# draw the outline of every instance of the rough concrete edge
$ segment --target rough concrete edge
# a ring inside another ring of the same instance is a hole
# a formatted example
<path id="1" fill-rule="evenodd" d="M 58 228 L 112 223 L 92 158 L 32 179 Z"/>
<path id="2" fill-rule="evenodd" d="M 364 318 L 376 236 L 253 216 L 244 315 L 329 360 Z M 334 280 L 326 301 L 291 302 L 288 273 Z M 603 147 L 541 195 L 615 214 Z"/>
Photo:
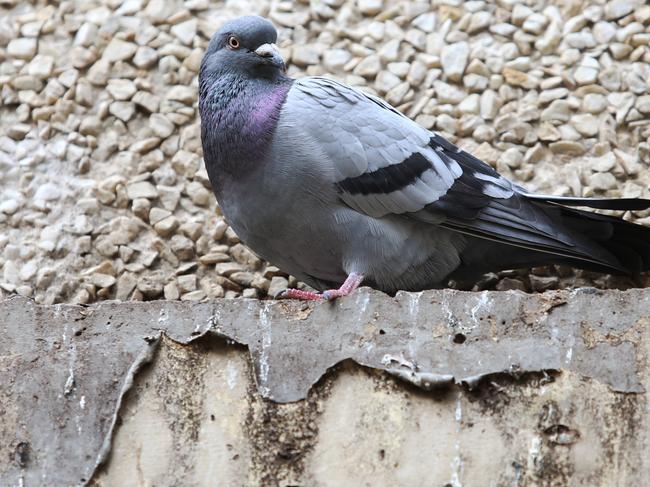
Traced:
<path id="1" fill-rule="evenodd" d="M 249 360 L 255 362 L 251 345 L 220 330 L 214 329 L 219 325 L 214 319 L 216 313 L 210 312 L 211 318 L 204 326 L 197 327 L 192 333 L 173 336 L 163 328 L 156 329 L 155 335 L 144 336 L 145 345 L 131 364 L 125 377 L 112 413 L 110 425 L 88 479 L 83 485 L 88 485 L 96 476 L 109 457 L 118 419 L 128 393 L 132 388 L 139 372 L 148 364 L 154 361 L 163 335 L 179 345 L 187 345 L 208 335 L 245 347 L 248 351 Z M 523 371 L 510 369 L 488 370 L 484 373 L 465 377 L 457 377 L 452 374 L 438 374 L 419 370 L 418 366 L 396 356 L 386 355 L 380 364 L 369 363 L 350 356 L 340 360 L 333 360 L 318 377 L 310 383 L 307 392 L 318 382 L 329 374 L 332 368 L 348 360 L 362 367 L 383 371 L 425 391 L 444 388 L 454 385 L 465 386 L 470 390 L 480 385 L 481 381 L 495 375 L 504 374 L 516 378 L 522 373 L 543 373 L 547 371 L 561 372 L 566 369 L 546 368 L 527 369 Z M 304 397 L 291 401 L 277 401 L 263 394 L 259 387 L 259 378 L 253 373 L 258 392 L 264 399 L 274 402 L 297 402 L 305 398 Z M 633 393 L 645 392 L 642 390 L 619 390 L 608 383 L 607 387 L 615 393 Z M 582 372 L 583 377 L 594 378 Z"/>

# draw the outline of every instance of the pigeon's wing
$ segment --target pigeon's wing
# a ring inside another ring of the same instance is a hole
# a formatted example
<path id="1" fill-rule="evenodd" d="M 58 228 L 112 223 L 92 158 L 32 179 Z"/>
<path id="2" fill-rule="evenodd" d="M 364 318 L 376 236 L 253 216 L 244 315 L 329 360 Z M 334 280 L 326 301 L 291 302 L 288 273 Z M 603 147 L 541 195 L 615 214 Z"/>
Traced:
<path id="1" fill-rule="evenodd" d="M 556 210 L 551 204 L 533 201 L 534 197 L 499 174 L 488 165 L 439 136 L 421 127 L 379 99 L 329 79 L 310 77 L 295 81 L 285 104 L 286 115 L 299 132 L 317 141 L 323 164 L 330 164 L 334 169 L 334 185 L 342 201 L 350 207 L 373 217 L 396 214 L 445 227 L 473 236 L 530 249 L 593 262 L 620 270 L 620 265 L 611 253 L 563 225 L 558 225 Z"/>
<path id="2" fill-rule="evenodd" d="M 462 173 L 460 166 L 452 159 L 443 159 L 429 144 L 431 133 L 413 122 L 379 99 L 329 79 L 311 77 L 296 80 L 288 94 L 281 116 L 288 118 L 297 132 L 316 141 L 324 161 L 333 168 L 333 183 L 342 201 L 352 208 L 373 217 L 418 212 L 444 195 Z"/>

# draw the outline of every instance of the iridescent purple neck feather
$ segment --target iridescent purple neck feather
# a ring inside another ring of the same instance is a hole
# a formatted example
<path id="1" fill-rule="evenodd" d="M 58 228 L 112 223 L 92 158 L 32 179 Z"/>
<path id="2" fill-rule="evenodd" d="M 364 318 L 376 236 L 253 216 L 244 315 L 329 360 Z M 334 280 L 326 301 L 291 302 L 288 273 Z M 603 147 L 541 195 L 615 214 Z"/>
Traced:
<path id="1" fill-rule="evenodd" d="M 209 76 L 200 78 L 200 100 L 199 104 L 204 155 L 207 170 L 215 192 L 221 193 L 221 188 L 230 180 L 242 180 L 255 171 L 262 162 L 268 152 L 283 103 L 291 86 L 292 80 L 283 76 L 275 79 L 262 79 L 248 78 L 234 73 L 230 73 L 213 78 Z"/>

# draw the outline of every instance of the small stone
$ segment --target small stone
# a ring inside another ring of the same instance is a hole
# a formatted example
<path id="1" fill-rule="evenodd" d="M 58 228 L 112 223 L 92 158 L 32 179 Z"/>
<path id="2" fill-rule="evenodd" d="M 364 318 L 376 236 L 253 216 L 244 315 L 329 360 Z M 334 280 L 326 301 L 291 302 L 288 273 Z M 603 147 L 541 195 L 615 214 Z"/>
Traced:
<path id="1" fill-rule="evenodd" d="M 98 117 L 94 116 L 88 116 L 83 118 L 79 127 L 79 132 L 84 135 L 91 135 L 96 136 L 100 133 L 102 129 L 102 125 L 101 121 Z"/>
<path id="2" fill-rule="evenodd" d="M 135 141 L 129 148 L 131 151 L 140 154 L 144 154 L 156 148 L 160 145 L 161 141 L 160 137 L 150 137 Z"/>
<path id="3" fill-rule="evenodd" d="M 507 277 L 505 277 L 498 282 L 494 288 L 498 291 L 509 291 L 511 290 L 526 291 L 526 287 L 524 283 L 520 280 Z"/>
<path id="4" fill-rule="evenodd" d="M 157 207 L 153 207 L 149 212 L 148 216 L 149 224 L 154 225 L 160 221 L 172 215 L 171 211 L 166 209 L 162 209 Z"/>
<path id="5" fill-rule="evenodd" d="M 192 201 L 194 203 L 199 206 L 208 206 L 212 198 L 212 193 L 205 188 L 201 183 L 195 181 L 188 184 L 186 188 L 186 192 Z"/>
<path id="6" fill-rule="evenodd" d="M 372 16 L 376 15 L 382 11 L 383 5 L 383 0 L 357 0 L 357 6 L 360 12 L 365 15 Z"/>
<path id="7" fill-rule="evenodd" d="M 410 88 L 410 83 L 406 82 L 401 83 L 387 92 L 385 97 L 387 102 L 393 106 L 398 106 L 402 103 L 409 92 Z"/>
<path id="8" fill-rule="evenodd" d="M 259 295 L 259 291 L 257 289 L 253 288 L 248 288 L 243 290 L 242 294 L 242 298 L 249 299 L 257 299 Z"/>
<path id="9" fill-rule="evenodd" d="M 586 163 L 589 168 L 594 171 L 599 172 L 608 172 L 614 169 L 616 165 L 616 157 L 613 152 L 608 152 L 599 157 L 595 157 L 586 159 Z"/>
<path id="10" fill-rule="evenodd" d="M 27 134 L 28 134 L 32 127 L 30 125 L 21 123 L 17 123 L 10 126 L 6 129 L 6 135 L 15 140 L 20 140 L 24 139 Z"/>
<path id="11" fill-rule="evenodd" d="M 166 237 L 172 235 L 179 226 L 179 222 L 177 218 L 172 215 L 156 223 L 154 226 L 155 231 L 161 236 Z"/>
<path id="12" fill-rule="evenodd" d="M 22 266 L 19 273 L 19 276 L 22 281 L 30 281 L 36 274 L 38 270 L 38 265 L 33 259 Z"/>
<path id="13" fill-rule="evenodd" d="M 303 11 L 283 12 L 276 10 L 272 10 L 270 16 L 271 20 L 282 26 L 286 27 L 295 28 L 295 27 L 307 25 L 310 15 L 308 11 Z"/>
<path id="14" fill-rule="evenodd" d="M 542 292 L 553 289 L 557 288 L 559 284 L 559 278 L 556 276 L 548 276 L 550 277 L 543 276 L 539 276 L 532 274 L 529 277 L 532 289 L 535 292 Z"/>
<path id="15" fill-rule="evenodd" d="M 479 32 L 488 28 L 491 24 L 493 20 L 490 12 L 482 10 L 482 11 L 475 12 L 471 15 L 467 31 L 470 34 L 475 34 Z"/>
<path id="16" fill-rule="evenodd" d="M 460 81 L 467 65 L 470 51 L 469 46 L 467 42 L 458 42 L 443 47 L 441 53 L 441 61 L 443 72 L 450 81 L 456 82 Z"/>
<path id="17" fill-rule="evenodd" d="M 134 200 L 138 198 L 142 198 L 153 199 L 157 197 L 158 193 L 154 185 L 147 181 L 138 181 L 136 182 L 127 184 L 126 189 L 127 195 L 129 199 Z"/>
<path id="18" fill-rule="evenodd" d="M 336 71 L 340 70 L 349 62 L 351 58 L 351 54 L 347 50 L 343 49 L 327 49 L 323 54 L 323 66 L 327 69 L 331 71 Z"/>
<path id="19" fill-rule="evenodd" d="M 575 127 L 578 132 L 584 136 L 588 137 L 595 136 L 599 131 L 600 123 L 598 118 L 591 114 L 579 114 L 571 117 L 571 124 Z"/>
<path id="20" fill-rule="evenodd" d="M 194 242 L 188 238 L 182 235 L 175 235 L 171 238 L 170 245 L 171 249 L 177 257 L 181 260 L 191 260 L 194 256 Z"/>
<path id="21" fill-rule="evenodd" d="M 133 200 L 132 206 L 131 210 L 135 215 L 143 220 L 147 220 L 151 206 L 151 202 L 147 199 L 143 198 L 138 198 Z"/>
<path id="22" fill-rule="evenodd" d="M 419 51 L 425 51 L 426 47 L 427 39 L 425 34 L 421 31 L 417 29 L 410 29 L 405 33 L 404 41 L 409 43 Z"/>
<path id="23" fill-rule="evenodd" d="M 495 118 L 502 104 L 502 102 L 496 92 L 489 89 L 481 94 L 480 103 L 480 114 L 483 119 L 487 120 L 491 120 Z"/>
<path id="24" fill-rule="evenodd" d="M 467 95 L 465 92 L 459 89 L 454 86 L 448 84 L 441 81 L 434 82 L 435 93 L 439 103 L 448 103 L 456 105 L 462 101 Z"/>
<path id="25" fill-rule="evenodd" d="M 159 273 L 148 273 L 150 274 L 141 275 L 137 282 L 137 288 L 142 294 L 146 298 L 150 299 L 154 299 L 158 297 L 162 294 L 163 290 L 163 276 Z"/>
<path id="26" fill-rule="evenodd" d="M 178 300 L 180 296 L 180 292 L 175 282 L 169 282 L 164 286 L 163 291 L 164 298 L 167 300 Z"/>
<path id="27" fill-rule="evenodd" d="M 211 265 L 224 262 L 228 262 L 230 260 L 230 256 L 228 254 L 221 252 L 211 252 L 204 255 L 199 258 L 199 261 L 204 265 Z"/>
<path id="28" fill-rule="evenodd" d="M 539 84 L 537 79 L 524 72 L 514 69 L 506 67 L 502 72 L 506 82 L 510 85 L 515 86 L 520 86 L 527 89 L 533 89 Z"/>
<path id="29" fill-rule="evenodd" d="M 523 29 L 528 32 L 536 35 L 540 35 L 544 30 L 548 23 L 548 19 L 545 15 L 538 13 L 534 13 L 528 16 L 522 25 Z"/>
<path id="30" fill-rule="evenodd" d="M 580 142 L 573 141 L 559 140 L 561 141 L 554 142 L 549 145 L 549 147 L 553 153 L 561 154 L 576 155 L 581 155 L 585 153 L 585 148 Z"/>
<path id="31" fill-rule="evenodd" d="M 110 104 L 109 108 L 109 112 L 122 121 L 127 122 L 134 116 L 135 112 L 135 104 L 132 102 L 121 101 L 117 101 Z"/>
<path id="32" fill-rule="evenodd" d="M 650 114 L 650 95 L 644 95 L 639 97 L 638 97 L 635 104 L 636 109 L 641 113 L 645 115 L 646 115 Z"/>
<path id="33" fill-rule="evenodd" d="M 133 58 L 133 64 L 137 67 L 143 69 L 148 69 L 152 67 L 157 63 L 158 59 L 158 54 L 156 50 L 150 47 L 146 46 L 139 46 Z"/>
<path id="34" fill-rule="evenodd" d="M 184 22 L 179 23 L 171 27 L 170 32 L 175 36 L 182 42 L 187 45 L 191 46 L 196 36 L 198 23 L 197 19 L 191 19 Z"/>
<path id="35" fill-rule="evenodd" d="M 196 99 L 197 93 L 196 89 L 186 86 L 177 85 L 171 87 L 167 92 L 165 97 L 167 100 L 178 101 L 188 105 L 192 105 Z"/>
<path id="36" fill-rule="evenodd" d="M 606 109 L 608 105 L 606 97 L 604 95 L 595 93 L 589 93 L 583 98 L 582 105 L 582 109 L 587 112 L 594 114 L 597 114 L 602 112 Z"/>
<path id="37" fill-rule="evenodd" d="M 175 126 L 165 115 L 157 113 L 153 113 L 149 118 L 149 122 L 150 126 L 155 134 L 159 137 L 164 138 L 168 137 L 174 132 Z"/>
<path id="38" fill-rule="evenodd" d="M 546 109 L 542 111 L 541 116 L 541 120 L 544 121 L 549 120 L 562 121 L 564 122 L 569 121 L 571 114 L 571 110 L 569 105 L 566 100 L 554 100 Z"/>
<path id="39" fill-rule="evenodd" d="M 604 191 L 608 190 L 613 189 L 617 186 L 617 182 L 615 177 L 611 173 L 597 172 L 598 173 L 591 174 L 588 179 L 589 186 L 593 189 L 597 191 Z"/>
<path id="40" fill-rule="evenodd" d="M 641 2 L 634 0 L 612 0 L 605 3 L 604 10 L 604 15 L 607 20 L 615 20 L 625 16 L 633 12 L 635 8 L 639 6 Z"/>
<path id="41" fill-rule="evenodd" d="M 113 275 L 99 273 L 95 273 L 90 276 L 90 282 L 97 287 L 102 288 L 109 288 L 116 283 L 116 279 Z"/>
<path id="42" fill-rule="evenodd" d="M 61 192 L 57 185 L 50 183 L 46 183 L 39 186 L 36 191 L 33 198 L 36 200 L 49 201 L 58 200 L 61 196 Z"/>
<path id="43" fill-rule="evenodd" d="M 132 100 L 135 104 L 144 108 L 150 113 L 154 113 L 158 111 L 160 104 L 160 98 L 157 96 L 147 92 L 143 91 L 139 91 L 133 96 Z"/>
<path id="44" fill-rule="evenodd" d="M 478 114 L 480 111 L 480 97 L 477 93 L 473 93 L 465 98 L 458 106 L 459 111 L 464 114 Z"/>
<path id="45" fill-rule="evenodd" d="M 506 165 L 511 169 L 515 169 L 521 166 L 523 158 L 523 154 L 519 149 L 515 148 L 509 148 L 503 153 L 499 159 L 499 161 Z"/>
<path id="46" fill-rule="evenodd" d="M 601 21 L 594 24 L 593 31 L 594 38 L 598 44 L 606 44 L 610 42 L 615 37 L 616 33 L 616 25 L 609 22 Z"/>
<path id="47" fill-rule="evenodd" d="M 20 202 L 16 199 L 9 198 L 0 202 L 0 212 L 10 215 L 14 214 L 20 207 Z"/>
<path id="48" fill-rule="evenodd" d="M 187 293 L 181 296 L 181 301 L 200 301 L 205 299 L 206 297 L 206 293 L 202 290 L 198 290 Z"/>
<path id="49" fill-rule="evenodd" d="M 243 287 L 250 287 L 255 277 L 254 273 L 243 271 L 238 271 L 240 272 L 235 272 L 229 275 L 229 279 Z"/>
<path id="50" fill-rule="evenodd" d="M 74 44 L 80 46 L 89 47 L 95 44 L 97 38 L 98 30 L 97 26 L 93 23 L 89 22 L 85 22 L 79 29 L 75 35 Z"/>
<path id="51" fill-rule="evenodd" d="M 185 59 L 182 66 L 195 73 L 198 73 L 200 69 L 201 59 L 202 61 L 203 51 L 199 48 L 195 48 Z"/>
<path id="52" fill-rule="evenodd" d="M 260 267 L 262 263 L 261 259 L 255 255 L 255 254 L 242 244 L 237 244 L 230 248 L 230 254 L 234 259 L 235 261 L 252 269 L 256 269 Z"/>
<path id="53" fill-rule="evenodd" d="M 518 26 L 522 26 L 525 20 L 529 17 L 535 13 L 531 8 L 527 6 L 522 3 L 516 3 L 512 10 L 511 20 L 513 24 Z"/>
<path id="54" fill-rule="evenodd" d="M 131 80 L 123 79 L 110 79 L 106 87 L 107 91 L 112 95 L 114 99 L 119 100 L 128 100 L 136 93 L 137 89 L 135 85 Z"/>
<path id="55" fill-rule="evenodd" d="M 381 93 L 386 93 L 391 89 L 399 85 L 401 81 L 399 77 L 389 71 L 381 71 L 377 77 L 375 82 L 375 86 L 377 90 Z"/>
<path id="56" fill-rule="evenodd" d="M 471 92 L 478 93 L 482 93 L 487 89 L 489 80 L 485 77 L 475 74 L 469 73 L 471 74 L 466 74 L 463 78 L 463 85 Z"/>
<path id="57" fill-rule="evenodd" d="M 114 36 L 104 50 L 103 55 L 103 59 L 111 63 L 114 63 L 118 61 L 126 61 L 132 58 L 138 48 L 136 44 L 124 41 Z"/>
<path id="58" fill-rule="evenodd" d="M 540 103 L 545 104 L 549 103 L 554 100 L 564 98 L 569 95 L 569 90 L 563 87 L 559 87 L 553 89 L 545 90 L 540 93 L 539 99 L 538 99 Z"/>
<path id="59" fill-rule="evenodd" d="M 365 78 L 373 78 L 380 72 L 381 68 L 381 63 L 378 55 L 370 55 L 365 58 L 356 66 L 354 70 L 354 74 L 361 76 Z"/>
<path id="60" fill-rule="evenodd" d="M 195 291 L 197 288 L 197 276 L 194 274 L 190 274 L 186 275 L 182 275 L 177 278 L 178 287 L 181 293 L 185 293 Z"/>
<path id="61" fill-rule="evenodd" d="M 596 41 L 594 37 L 590 32 L 586 31 L 579 32 L 570 33 L 565 36 L 565 40 L 568 46 L 576 49 L 583 50 L 590 49 L 596 46 Z"/>
<path id="62" fill-rule="evenodd" d="M 180 200 L 181 194 L 180 190 L 176 187 L 159 184 L 157 188 L 160 200 L 161 203 L 166 210 L 173 212 L 176 208 Z"/>
<path id="63" fill-rule="evenodd" d="M 37 38 L 18 38 L 10 41 L 7 47 L 7 54 L 8 56 L 20 59 L 31 60 L 35 55 L 37 51 Z"/>
<path id="64" fill-rule="evenodd" d="M 577 68 L 574 73 L 574 78 L 576 82 L 580 85 L 593 84 L 597 80 L 598 76 L 599 65 L 597 61 L 593 58 L 587 56 L 582 60 Z"/>
<path id="65" fill-rule="evenodd" d="M 556 49 L 562 40 L 562 33 L 560 28 L 558 22 L 552 22 L 545 30 L 541 37 L 536 40 L 534 46 L 541 53 L 545 55 L 552 54 Z"/>
<path id="66" fill-rule="evenodd" d="M 298 66 L 305 67 L 311 65 L 315 65 L 319 63 L 320 59 L 319 51 L 312 46 L 308 45 L 296 45 L 292 51 L 291 59 L 292 63 Z"/>
<path id="67" fill-rule="evenodd" d="M 29 75 L 33 76 L 40 79 L 48 79 L 52 73 L 54 65 L 54 58 L 50 56 L 44 55 L 36 55 L 30 63 L 28 67 L 28 71 Z"/>
<path id="68" fill-rule="evenodd" d="M 113 257 L 117 255 L 119 250 L 118 246 L 112 243 L 108 237 L 104 236 L 97 237 L 95 244 L 95 248 L 100 255 L 107 257 Z"/>
<path id="69" fill-rule="evenodd" d="M 486 124 L 482 124 L 477 127 L 472 134 L 472 136 L 476 141 L 481 142 L 489 142 L 493 141 L 496 136 L 496 132 L 492 126 Z"/>
<path id="70" fill-rule="evenodd" d="M 220 275 L 225 277 L 229 277 L 232 273 L 241 271 L 244 269 L 242 265 L 238 263 L 232 262 L 227 262 L 225 263 L 220 263 L 215 266 L 215 271 Z"/>

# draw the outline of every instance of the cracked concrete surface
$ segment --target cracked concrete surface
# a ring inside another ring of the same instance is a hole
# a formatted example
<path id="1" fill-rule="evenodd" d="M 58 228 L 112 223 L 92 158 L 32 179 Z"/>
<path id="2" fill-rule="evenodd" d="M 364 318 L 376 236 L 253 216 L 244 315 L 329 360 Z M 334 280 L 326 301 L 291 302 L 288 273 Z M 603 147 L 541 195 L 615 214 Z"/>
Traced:
<path id="1" fill-rule="evenodd" d="M 640 485 L 650 471 L 650 460 L 643 453 L 650 444 L 647 392 L 650 382 L 650 293 L 644 290 L 618 291 L 576 290 L 530 295 L 517 292 L 469 293 L 447 290 L 399 294 L 393 298 L 364 288 L 350 297 L 331 304 L 222 299 L 206 303 L 167 302 L 129 303 L 107 302 L 87 307 L 67 305 L 40 306 L 21 297 L 0 301 L 0 485 L 213 485 L 216 478 L 229 485 L 418 485 L 425 479 L 436 485 Z"/>

